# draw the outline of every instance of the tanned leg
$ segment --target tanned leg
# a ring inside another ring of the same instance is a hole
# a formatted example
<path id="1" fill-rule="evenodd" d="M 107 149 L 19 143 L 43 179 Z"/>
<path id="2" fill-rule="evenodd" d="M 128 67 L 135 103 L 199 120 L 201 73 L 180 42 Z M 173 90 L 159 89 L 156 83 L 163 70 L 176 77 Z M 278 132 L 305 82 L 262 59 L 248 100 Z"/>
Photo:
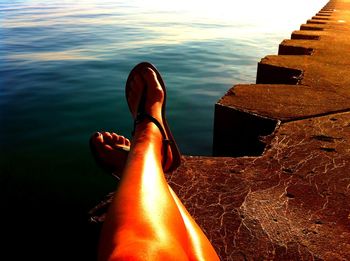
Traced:
<path id="1" fill-rule="evenodd" d="M 120 173 L 122 172 L 125 165 L 129 147 L 130 143 L 128 139 L 114 133 L 105 132 L 101 133 L 98 133 L 92 137 L 92 141 L 98 153 L 98 157 L 105 157 L 107 166 L 112 166 L 113 172 L 119 173 L 120 178 L 123 179 Z M 168 186 L 170 191 L 183 219 L 189 238 L 189 251 L 191 252 L 191 256 L 195 256 L 194 260 L 219 260 L 217 255 L 211 244 L 201 229 L 188 212 L 174 191 Z M 121 150 L 122 147 L 125 150 Z"/>
<path id="2" fill-rule="evenodd" d="M 123 178 L 111 204 L 102 231 L 99 252 L 99 260 L 187 260 L 192 259 L 189 250 L 189 238 L 183 219 L 166 182 L 161 164 L 162 160 L 162 154 L 163 138 L 157 126 L 146 119 L 136 126 L 135 133 L 132 141 L 131 148 L 123 174 Z M 155 73 L 149 69 L 143 73 L 143 78 L 147 80 L 146 112 L 154 117 L 162 124 L 161 110 L 164 94 L 156 79 Z M 141 77 L 137 79 L 136 74 L 133 89 L 134 93 L 130 97 L 130 103 L 135 105 L 136 111 L 144 85 Z"/>

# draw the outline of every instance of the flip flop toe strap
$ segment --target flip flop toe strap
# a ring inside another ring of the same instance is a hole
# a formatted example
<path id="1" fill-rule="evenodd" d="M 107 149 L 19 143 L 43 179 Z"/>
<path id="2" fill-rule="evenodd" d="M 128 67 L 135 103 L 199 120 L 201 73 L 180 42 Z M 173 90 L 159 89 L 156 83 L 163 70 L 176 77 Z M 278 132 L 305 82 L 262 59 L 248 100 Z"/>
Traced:
<path id="1" fill-rule="evenodd" d="M 134 129 L 132 133 L 133 137 L 134 136 L 136 125 L 146 119 L 153 123 L 157 126 L 160 131 L 163 138 L 162 143 L 163 141 L 163 160 L 162 164 L 163 168 L 164 168 L 168 158 L 168 146 L 170 146 L 171 145 L 173 141 L 169 140 L 163 127 L 156 118 L 146 113 L 138 113 L 134 122 Z"/>

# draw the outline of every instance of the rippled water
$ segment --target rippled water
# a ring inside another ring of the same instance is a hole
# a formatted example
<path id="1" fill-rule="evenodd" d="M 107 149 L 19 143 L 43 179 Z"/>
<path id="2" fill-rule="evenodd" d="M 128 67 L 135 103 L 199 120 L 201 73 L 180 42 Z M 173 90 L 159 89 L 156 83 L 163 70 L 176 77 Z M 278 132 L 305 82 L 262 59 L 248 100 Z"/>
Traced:
<path id="1" fill-rule="evenodd" d="M 82 224 L 86 210 L 105 193 L 114 187 L 112 179 L 102 175 L 95 165 L 89 153 L 88 138 L 95 130 L 112 130 L 130 136 L 132 122 L 124 97 L 124 84 L 130 69 L 141 60 L 154 63 L 162 74 L 168 88 L 167 116 L 174 134 L 182 153 L 194 155 L 211 155 L 211 150 L 214 104 L 235 83 L 254 83 L 257 63 L 266 54 L 275 54 L 280 43 L 324 5 L 327 1 L 279 1 L 275 0 L 255 1 L 251 0 L 239 2 L 219 0 L 211 2 L 194 0 L 190 1 L 92 0 L 45 1 L 39 0 L 0 1 L 0 135 L 0 174 L 2 204 L 6 213 L 5 223 L 23 216 L 35 224 L 40 235 L 50 237 L 51 233 L 42 228 L 43 223 L 52 229 L 52 222 L 65 224 L 66 230 L 53 229 L 58 235 L 73 234 L 70 243 L 80 239 L 85 228 Z M 69 250 L 75 253 L 77 249 L 71 244 L 65 247 L 63 253 Z"/>

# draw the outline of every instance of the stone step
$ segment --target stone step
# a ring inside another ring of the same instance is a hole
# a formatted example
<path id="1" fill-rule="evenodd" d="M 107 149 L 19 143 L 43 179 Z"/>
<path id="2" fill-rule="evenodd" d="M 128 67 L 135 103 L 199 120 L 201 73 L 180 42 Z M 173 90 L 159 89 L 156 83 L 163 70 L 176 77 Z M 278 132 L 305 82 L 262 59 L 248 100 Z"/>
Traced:
<path id="1" fill-rule="evenodd" d="M 325 24 L 328 22 L 325 20 L 313 19 L 309 19 L 308 21 L 307 19 L 307 24 Z"/>
<path id="2" fill-rule="evenodd" d="M 300 30 L 320 31 L 324 30 L 325 26 L 326 25 L 318 24 L 314 24 L 312 25 L 308 24 L 304 24 L 300 26 Z"/>
<path id="3" fill-rule="evenodd" d="M 323 115 L 345 111 L 349 108 L 349 98 L 338 95 L 330 91 L 315 89 L 311 87 L 299 85 L 261 84 L 252 84 L 250 85 L 237 85 L 231 88 L 215 105 L 214 131 L 213 152 L 214 156 L 234 156 L 234 157 L 247 155 L 251 156 L 256 155 L 261 155 L 265 148 L 266 142 L 262 137 L 271 135 L 280 123 L 315 117 Z"/>
<path id="4" fill-rule="evenodd" d="M 315 46 L 315 43 L 315 41 L 303 40 L 284 40 L 279 46 L 278 55 L 312 55 L 314 51 L 314 49 L 317 45 L 317 41 Z"/>
<path id="5" fill-rule="evenodd" d="M 322 17 L 328 17 L 332 16 L 332 13 L 319 12 L 315 15 L 318 16 L 322 16 L 320 17 L 324 16 Z"/>
<path id="6" fill-rule="evenodd" d="M 332 19 L 329 18 L 331 17 L 317 16 L 318 15 L 314 16 L 313 15 L 312 19 L 323 20 L 327 21 Z"/>
<path id="7" fill-rule="evenodd" d="M 289 84 L 294 85 L 300 83 L 303 76 L 303 69 L 302 67 L 304 59 L 304 56 L 277 55 L 270 55 L 265 57 L 258 63 L 256 83 L 259 84 Z"/>
<path id="8" fill-rule="evenodd" d="M 298 30 L 300 31 L 294 31 L 291 36 L 291 39 L 298 40 L 319 40 L 321 38 L 322 32 L 320 31 L 302 31 Z"/>

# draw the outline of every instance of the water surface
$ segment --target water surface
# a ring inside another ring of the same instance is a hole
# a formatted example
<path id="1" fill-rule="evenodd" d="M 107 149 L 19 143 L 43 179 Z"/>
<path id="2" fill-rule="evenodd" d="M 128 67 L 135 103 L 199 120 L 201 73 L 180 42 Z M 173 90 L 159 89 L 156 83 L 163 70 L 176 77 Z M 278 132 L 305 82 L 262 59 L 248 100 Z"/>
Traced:
<path id="1" fill-rule="evenodd" d="M 15 245 L 20 235 L 23 241 L 30 242 L 30 254 L 45 259 L 39 250 L 46 248 L 65 260 L 70 260 L 83 251 L 87 245 L 95 243 L 88 240 L 85 218 L 86 211 L 106 193 L 114 188 L 114 181 L 96 167 L 89 153 L 88 142 L 90 134 L 97 130 L 112 130 L 130 137 L 132 122 L 124 97 L 124 85 L 129 72 L 137 62 L 146 61 L 154 63 L 162 74 L 168 89 L 167 116 L 175 137 L 182 152 L 188 155 L 211 155 L 214 104 L 235 83 L 254 83 L 257 63 L 264 55 L 277 53 L 278 44 L 321 8 L 327 1 L 279 1 L 275 0 L 255 1 L 193 1 L 89 0 L 74 0 L 58 1 L 26 0 L 6 1 L 0 0 L 0 58 L 0 191 L 4 212 L 2 224 L 11 224 L 4 234 L 10 245 Z M 66 237 L 65 243 L 59 247 L 56 238 Z M 31 241 L 33 234 L 39 234 L 40 241 Z M 46 238 L 53 240 L 54 244 L 49 244 Z M 78 247 L 80 241 L 83 248 Z"/>

